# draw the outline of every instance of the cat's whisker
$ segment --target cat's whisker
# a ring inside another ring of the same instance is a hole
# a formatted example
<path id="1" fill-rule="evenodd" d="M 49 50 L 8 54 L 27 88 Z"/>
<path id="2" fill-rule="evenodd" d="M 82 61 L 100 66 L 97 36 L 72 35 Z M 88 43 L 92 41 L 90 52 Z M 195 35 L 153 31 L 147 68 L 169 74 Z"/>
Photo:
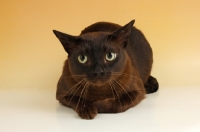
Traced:
<path id="1" fill-rule="evenodd" d="M 85 106 L 87 95 L 90 85 L 89 81 L 87 84 L 86 91 L 85 89 L 82 102 L 82 105 L 81 110 L 83 106 L 84 109 L 85 107 Z"/>
<path id="2" fill-rule="evenodd" d="M 116 96 L 117 95 L 115 95 L 113 87 L 111 86 L 111 82 L 108 82 L 109 85 L 112 92 L 113 97 L 115 100 Z M 115 108 L 115 104 L 114 102 L 114 106 Z"/>
<path id="3" fill-rule="evenodd" d="M 68 103 L 68 107 L 70 103 L 76 93 L 82 86 L 82 84 L 86 82 L 86 78 L 81 84 L 80 82 L 80 86 L 75 90 L 74 89 L 75 93 L 74 91 L 73 94 Z"/>
<path id="4" fill-rule="evenodd" d="M 129 75 L 131 75 L 123 72 L 112 72 L 114 73 L 118 73 L 122 74 L 123 73 Z M 131 71 L 135 74 L 133 75 L 138 75 L 135 71 Z"/>
<path id="5" fill-rule="evenodd" d="M 119 96 L 117 91 L 116 90 L 114 86 L 113 88 L 113 83 L 111 82 L 109 82 L 110 88 L 113 89 L 117 96 L 118 101 L 120 105 L 120 106 L 122 112 L 122 104 L 121 106 L 120 96 Z"/>
<path id="6" fill-rule="evenodd" d="M 112 75 L 117 75 L 122 76 L 120 75 L 129 76 L 134 78 L 138 78 L 139 77 L 135 76 L 128 74 L 120 72 L 113 72 Z"/>
<path id="7" fill-rule="evenodd" d="M 76 111 L 78 107 L 81 99 L 82 97 L 83 91 L 85 91 L 86 87 L 88 84 L 88 82 L 86 82 L 81 91 L 78 102 L 76 106 L 76 110 L 75 108 Z"/>
<path id="8" fill-rule="evenodd" d="M 71 95 L 69 94 L 73 92 L 73 89 L 74 91 L 77 85 L 81 84 L 82 82 L 86 80 L 87 79 L 82 79 L 82 80 L 71 87 L 63 97 L 63 98 L 68 95 Z M 72 89 L 72 92 L 69 91 L 71 91 Z M 74 87 L 75 87 L 75 88 L 74 88 Z"/>
<path id="9" fill-rule="evenodd" d="M 120 98 L 123 94 L 123 91 L 122 93 L 123 90 L 121 90 L 120 86 L 115 83 L 113 79 L 112 84 L 118 93 L 118 94 Z"/>
<path id="10" fill-rule="evenodd" d="M 134 76 L 129 74 L 124 73 L 120 74 L 123 76 L 127 76 L 137 79 L 141 81 L 138 76 Z"/>
<path id="11" fill-rule="evenodd" d="M 70 95 L 76 90 L 76 86 L 77 86 L 82 83 L 82 82 L 86 80 L 85 78 L 83 79 L 71 87 L 66 93 L 63 97 L 64 99 L 67 95 Z M 64 79 L 78 77 L 85 77 L 85 75 L 71 75 L 73 76 L 63 77 Z M 69 96 L 68 96 L 67 101 L 69 98 Z"/>
<path id="12" fill-rule="evenodd" d="M 123 82 L 118 79 L 115 80 L 122 84 L 126 87 L 131 91 L 133 90 Z"/>
<path id="13" fill-rule="evenodd" d="M 137 99 L 135 94 L 137 94 L 133 92 L 133 91 L 131 92 L 134 97 L 134 98 L 136 101 L 137 103 L 138 101 L 138 97 Z M 127 93 L 129 92 L 126 92 L 129 97 L 132 103 L 133 101 L 133 99 L 129 96 L 131 95 Z M 120 84 L 115 84 L 117 82 L 113 83 L 113 85 L 115 85 L 117 88 L 119 85 Z M 119 87 L 123 88 L 122 86 Z M 128 86 L 126 87 L 129 88 L 131 90 Z M 119 80 L 118 79 L 118 81 L 119 81 Z M 113 82 L 114 82 L 114 81 L 113 80 Z M 126 89 L 124 89 L 124 90 L 125 90 Z M 138 91 L 138 90 L 137 89 L 137 91 Z M 119 92 L 120 92 L 120 91 L 119 90 Z"/>
<path id="14" fill-rule="evenodd" d="M 143 83 L 141 79 L 139 77 L 128 74 L 119 72 L 113 72 L 112 75 L 122 76 L 126 77 L 126 76 L 136 79 L 142 83 Z"/>
<path id="15" fill-rule="evenodd" d="M 113 88 L 110 86 L 112 92 L 113 98 L 115 98 L 115 96 Z M 110 81 L 109 84 L 110 85 Z"/>
<path id="16" fill-rule="evenodd" d="M 131 97 L 125 88 L 123 88 L 123 87 L 117 79 L 112 81 L 116 82 L 114 83 L 118 83 L 116 84 L 118 85 L 125 91 L 129 98 L 130 98 L 131 102 L 133 102 L 132 98 Z M 128 86 L 128 88 L 129 88 L 129 87 Z"/>
<path id="17" fill-rule="evenodd" d="M 137 100 L 135 93 L 136 92 L 133 92 L 131 88 L 124 83 L 118 79 L 115 79 L 118 81 L 126 87 L 130 89 L 132 92 L 131 92 L 136 100 Z M 143 91 L 141 90 L 136 90 L 139 91 Z"/>

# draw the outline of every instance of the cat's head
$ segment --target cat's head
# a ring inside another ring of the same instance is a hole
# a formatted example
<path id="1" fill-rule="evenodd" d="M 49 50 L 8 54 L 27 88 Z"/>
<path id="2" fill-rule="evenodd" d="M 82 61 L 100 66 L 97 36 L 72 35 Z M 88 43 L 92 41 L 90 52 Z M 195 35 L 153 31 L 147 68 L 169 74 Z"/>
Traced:
<path id="1" fill-rule="evenodd" d="M 59 39 L 68 55 L 68 59 L 69 69 L 72 77 L 73 76 L 74 76 L 75 81 L 78 76 L 83 76 L 81 77 L 86 78 L 89 82 L 97 85 L 101 85 L 118 75 L 124 71 L 127 61 L 127 57 L 128 57 L 125 49 L 128 43 L 132 28 L 134 21 L 134 20 L 117 30 L 113 32 L 91 32 L 83 34 L 79 36 L 73 36 L 54 30 L 53 31 L 57 38 Z"/>

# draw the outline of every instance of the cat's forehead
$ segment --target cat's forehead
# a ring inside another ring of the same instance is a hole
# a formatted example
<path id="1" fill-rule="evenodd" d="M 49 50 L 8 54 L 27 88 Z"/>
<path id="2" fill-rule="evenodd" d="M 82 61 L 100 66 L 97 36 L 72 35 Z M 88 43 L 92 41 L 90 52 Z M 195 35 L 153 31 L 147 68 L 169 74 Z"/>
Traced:
<path id="1" fill-rule="evenodd" d="M 102 51 L 102 52 L 107 50 L 108 49 L 112 48 L 112 46 L 108 44 L 108 42 L 107 37 L 109 33 L 103 32 L 91 32 L 93 33 L 88 33 L 80 35 L 80 36 L 82 40 L 81 47 L 82 47 L 81 50 L 83 51 L 97 53 L 98 51 L 98 53 Z"/>
<path id="2" fill-rule="evenodd" d="M 110 33 L 106 32 L 88 32 L 90 33 L 81 34 L 80 36 L 82 39 L 88 41 L 86 40 L 91 41 L 106 39 L 107 37 Z"/>

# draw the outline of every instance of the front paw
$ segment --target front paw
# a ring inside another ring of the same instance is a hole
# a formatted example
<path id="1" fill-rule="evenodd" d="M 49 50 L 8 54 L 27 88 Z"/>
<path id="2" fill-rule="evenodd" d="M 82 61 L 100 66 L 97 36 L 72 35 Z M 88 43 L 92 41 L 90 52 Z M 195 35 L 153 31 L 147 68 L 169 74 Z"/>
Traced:
<path id="1" fill-rule="evenodd" d="M 96 116 L 98 112 L 97 108 L 93 105 L 85 105 L 83 106 L 76 111 L 78 113 L 79 117 L 81 117 L 83 119 L 92 119 Z"/>

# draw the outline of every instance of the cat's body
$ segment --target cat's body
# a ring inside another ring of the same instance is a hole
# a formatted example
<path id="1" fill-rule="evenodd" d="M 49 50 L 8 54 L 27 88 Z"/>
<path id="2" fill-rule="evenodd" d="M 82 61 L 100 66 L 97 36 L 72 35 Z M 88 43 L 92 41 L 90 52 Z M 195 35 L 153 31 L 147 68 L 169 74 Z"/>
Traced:
<path id="1" fill-rule="evenodd" d="M 122 112 L 136 105 L 144 98 L 146 93 L 151 93 L 157 91 L 158 85 L 156 79 L 150 76 L 153 60 L 152 50 L 148 42 L 140 31 L 134 27 L 132 27 L 134 21 L 133 21 L 122 27 L 116 24 L 104 22 L 95 23 L 82 31 L 80 36 L 71 36 L 54 30 L 55 35 L 58 37 L 69 56 L 65 63 L 62 75 L 58 83 L 57 92 L 56 97 L 62 104 L 72 108 L 76 111 L 81 118 L 87 119 L 91 119 L 95 117 L 97 113 L 115 113 Z"/>

